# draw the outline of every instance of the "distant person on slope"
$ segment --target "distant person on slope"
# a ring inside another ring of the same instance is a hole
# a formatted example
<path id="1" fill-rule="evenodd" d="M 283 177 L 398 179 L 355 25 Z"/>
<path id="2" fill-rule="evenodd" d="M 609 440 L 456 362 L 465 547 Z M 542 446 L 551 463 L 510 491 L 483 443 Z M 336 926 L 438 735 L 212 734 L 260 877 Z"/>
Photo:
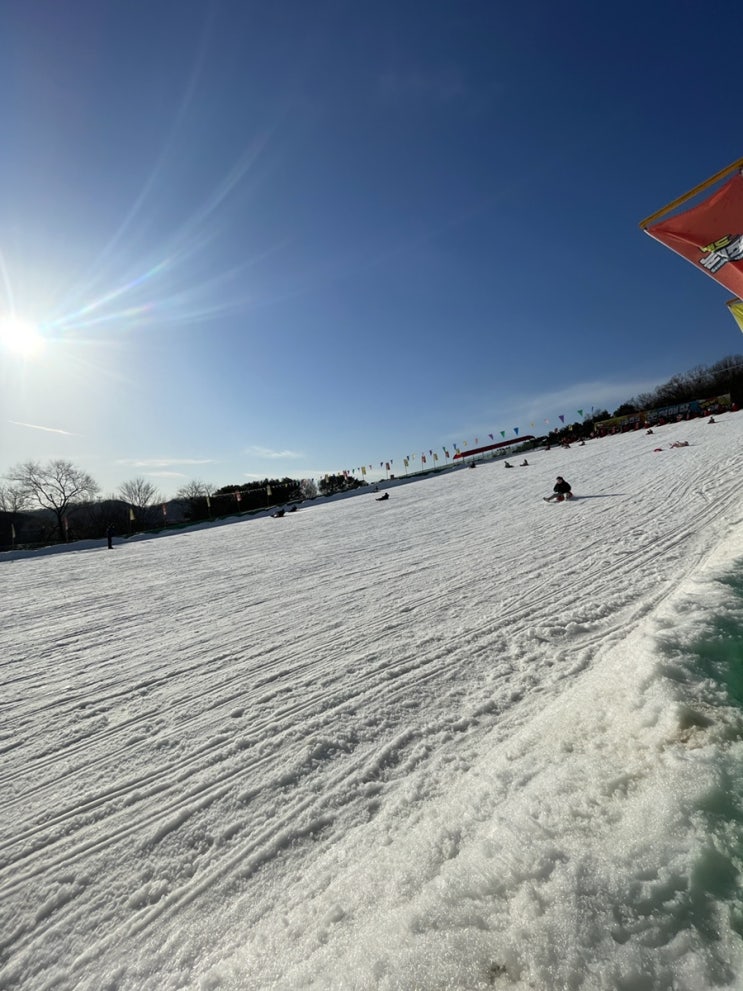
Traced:
<path id="1" fill-rule="evenodd" d="M 390 493 L 386 492 L 384 494 L 376 499 L 376 501 L 385 501 L 389 499 L 389 494 Z"/>
<path id="2" fill-rule="evenodd" d="M 549 497 L 544 497 L 544 501 L 563 501 L 572 498 L 572 492 L 570 484 L 564 480 L 563 476 L 557 476 L 556 483 L 553 489 L 553 494 Z"/>

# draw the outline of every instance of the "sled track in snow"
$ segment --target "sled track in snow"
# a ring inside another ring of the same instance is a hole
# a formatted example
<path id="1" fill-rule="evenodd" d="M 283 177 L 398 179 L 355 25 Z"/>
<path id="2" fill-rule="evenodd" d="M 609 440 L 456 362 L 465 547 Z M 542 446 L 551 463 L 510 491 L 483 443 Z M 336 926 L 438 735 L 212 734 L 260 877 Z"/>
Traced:
<path id="1" fill-rule="evenodd" d="M 252 914 L 267 911 L 272 895 L 262 876 L 278 871 L 300 878 L 302 862 L 330 846 L 336 833 L 363 829 L 379 813 L 396 823 L 399 809 L 411 817 L 446 786 L 443 769 L 456 763 L 464 774 L 480 748 L 502 742 L 533 710 L 519 702 L 540 695 L 547 701 L 616 643 L 713 549 L 740 513 L 739 455 L 705 451 L 699 430 L 696 446 L 649 455 L 638 436 L 605 440 L 555 457 L 540 454 L 518 478 L 495 465 L 397 489 L 384 507 L 370 506 L 370 495 L 303 511 L 277 525 L 268 519 L 118 547 L 116 555 L 80 554 L 12 563 L 21 601 L 7 632 L 5 768 L 0 775 L 5 818 L 0 865 L 1 986 L 44 986 L 49 957 L 56 954 L 50 989 L 94 987 L 96 962 L 127 946 L 141 945 L 149 929 L 165 927 L 174 945 L 182 945 L 178 927 L 190 910 L 205 918 L 222 902 L 236 908 L 249 892 Z M 582 497 L 573 504 L 543 506 L 558 465 Z M 615 471 L 602 493 L 577 480 L 602 454 Z M 98 920 L 84 953 L 68 947 L 70 934 L 90 928 Z M 136 968 L 120 986 L 137 987 Z M 0 580 L 9 581 L 11 567 L 0 563 Z"/>

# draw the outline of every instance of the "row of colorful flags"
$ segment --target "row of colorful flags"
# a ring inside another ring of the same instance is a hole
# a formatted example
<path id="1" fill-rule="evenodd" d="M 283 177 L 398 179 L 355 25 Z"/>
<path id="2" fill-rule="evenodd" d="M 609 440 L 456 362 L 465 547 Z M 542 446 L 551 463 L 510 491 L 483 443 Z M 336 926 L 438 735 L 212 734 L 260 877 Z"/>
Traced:
<path id="1" fill-rule="evenodd" d="M 416 452 L 407 455 L 402 458 L 402 464 L 406 469 L 419 459 L 421 464 L 428 466 L 429 463 L 435 466 L 441 459 L 437 450 L 428 449 L 428 451 Z M 468 440 L 440 447 L 446 461 L 452 460 L 454 456 L 466 454 L 468 447 L 476 448 L 485 440 L 477 435 L 471 446 Z M 359 473 L 363 476 L 370 472 L 381 469 L 389 473 L 394 468 L 394 459 L 390 459 L 377 464 L 365 464 L 349 469 L 345 469 L 340 473 L 347 477 Z M 521 427 L 513 427 L 513 444 L 519 443 Z M 561 414 L 557 417 L 563 427 L 566 423 L 566 414 Z M 497 443 L 494 432 L 486 435 L 493 444 Z M 577 413 L 582 420 L 587 415 L 583 409 L 578 409 Z M 497 432 L 504 441 L 508 431 L 502 430 Z M 543 423 L 550 427 L 552 421 L 545 419 Z M 536 423 L 531 421 L 530 426 L 532 430 L 536 428 Z M 591 414 L 595 407 L 591 407 Z"/>

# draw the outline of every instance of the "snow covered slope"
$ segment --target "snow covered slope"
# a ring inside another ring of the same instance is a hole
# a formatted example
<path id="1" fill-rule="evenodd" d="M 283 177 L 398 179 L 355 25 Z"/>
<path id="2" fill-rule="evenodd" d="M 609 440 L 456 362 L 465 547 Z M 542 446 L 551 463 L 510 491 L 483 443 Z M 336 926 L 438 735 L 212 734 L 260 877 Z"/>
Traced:
<path id="1" fill-rule="evenodd" d="M 0 559 L 2 671 L 0 886 L 0 988 L 28 991 L 174 991 L 178 989 L 605 989 L 629 991 L 739 987 L 743 909 L 739 880 L 743 802 L 743 647 L 743 413 L 604 439 L 529 456 L 530 467 L 505 471 L 500 462 L 390 489 L 390 501 L 378 504 L 371 493 L 305 508 L 294 514 L 64 554 Z M 569 479 L 578 498 L 569 504 L 544 504 L 558 473 Z"/>

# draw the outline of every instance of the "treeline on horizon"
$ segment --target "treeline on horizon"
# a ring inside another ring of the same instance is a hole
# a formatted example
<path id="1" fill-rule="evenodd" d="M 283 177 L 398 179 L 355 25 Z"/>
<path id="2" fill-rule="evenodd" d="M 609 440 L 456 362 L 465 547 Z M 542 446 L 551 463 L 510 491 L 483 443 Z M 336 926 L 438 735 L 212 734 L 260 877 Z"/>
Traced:
<path id="1" fill-rule="evenodd" d="M 665 383 L 650 392 L 640 394 L 618 408 L 611 416 L 619 416 L 677 405 L 696 400 L 702 400 L 729 393 L 734 404 L 740 407 L 743 400 L 743 354 L 725 357 L 711 366 L 698 366 L 683 374 L 675 375 Z"/>
<path id="2" fill-rule="evenodd" d="M 196 479 L 181 487 L 173 499 L 165 500 L 153 484 L 139 477 L 122 484 L 116 494 L 104 499 L 96 498 L 100 488 L 92 477 L 70 462 L 53 460 L 45 464 L 30 462 L 16 466 L 7 475 L 11 485 L 0 485 L 0 549 L 90 539 L 102 539 L 110 528 L 119 536 L 241 514 L 270 510 L 361 486 L 361 482 L 346 475 L 328 475 L 317 483 L 313 479 L 273 478 L 218 487 Z"/>
<path id="3" fill-rule="evenodd" d="M 347 473 L 330 474 L 319 480 L 283 478 L 217 486 L 194 479 L 180 488 L 174 500 L 165 501 L 154 485 L 139 477 L 121 485 L 115 496 L 99 500 L 100 487 L 91 476 L 70 462 L 56 460 L 44 465 L 34 462 L 17 465 L 3 476 L 9 484 L 0 484 L 0 548 L 58 541 L 102 538 L 110 526 L 121 536 L 138 531 L 244 513 L 253 513 L 354 489 L 367 483 Z M 634 396 L 613 411 L 594 411 L 590 417 L 550 432 L 549 441 L 591 436 L 602 420 L 660 409 L 729 393 L 734 406 L 743 406 L 743 355 L 731 355 L 708 366 L 699 366 L 674 376 L 654 390 Z M 538 438 L 528 446 L 536 447 L 545 438 Z"/>
<path id="4" fill-rule="evenodd" d="M 669 380 L 650 392 L 642 393 L 624 402 L 612 412 L 605 409 L 592 412 L 591 416 L 579 421 L 550 431 L 549 441 L 576 438 L 586 438 L 597 433 L 597 429 L 603 421 L 679 406 L 695 401 L 702 401 L 729 394 L 733 405 L 739 407 L 743 404 L 743 355 L 734 355 L 723 358 L 711 366 L 697 366 L 685 373 L 674 375 Z M 533 445 L 537 447 L 543 438 L 537 438 Z"/>

